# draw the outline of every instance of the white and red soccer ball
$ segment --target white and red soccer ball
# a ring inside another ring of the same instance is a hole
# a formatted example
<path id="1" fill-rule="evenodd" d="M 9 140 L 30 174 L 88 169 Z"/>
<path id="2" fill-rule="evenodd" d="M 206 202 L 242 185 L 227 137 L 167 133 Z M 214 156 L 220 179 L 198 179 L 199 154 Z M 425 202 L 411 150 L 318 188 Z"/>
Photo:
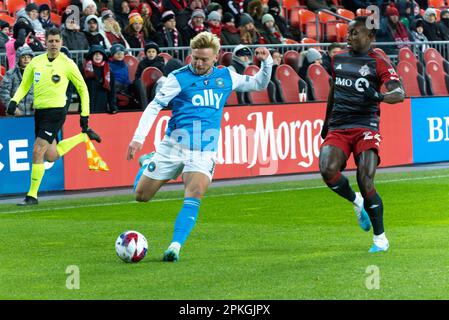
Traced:
<path id="1" fill-rule="evenodd" d="M 115 244 L 116 252 L 119 258 L 126 262 L 135 263 L 141 261 L 146 255 L 148 248 L 147 240 L 142 234 L 136 231 L 126 231 L 119 235 L 117 239 Z"/>

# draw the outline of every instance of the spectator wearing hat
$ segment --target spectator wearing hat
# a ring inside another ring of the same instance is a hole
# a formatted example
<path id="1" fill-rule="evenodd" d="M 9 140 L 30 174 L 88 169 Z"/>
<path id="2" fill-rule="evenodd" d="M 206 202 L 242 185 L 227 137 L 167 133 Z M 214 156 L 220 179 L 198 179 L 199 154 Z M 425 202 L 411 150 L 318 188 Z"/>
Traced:
<path id="1" fill-rule="evenodd" d="M 285 42 L 285 41 L 278 27 L 276 26 L 275 21 L 273 16 L 269 14 L 265 14 L 262 18 L 262 25 L 263 25 L 262 29 L 261 34 L 263 38 L 263 42 L 266 44 L 281 44 Z"/>
<path id="2" fill-rule="evenodd" d="M 188 23 L 191 18 L 194 11 L 198 9 L 202 9 L 204 11 L 205 9 L 203 0 L 188 0 L 188 6 L 182 11 L 176 14 L 175 15 L 178 30 L 182 30 L 189 25 L 188 24 Z"/>
<path id="3" fill-rule="evenodd" d="M 223 14 L 222 22 L 222 26 L 221 37 L 220 37 L 222 45 L 236 45 L 240 44 L 241 41 L 240 36 L 240 31 L 235 25 L 235 21 L 234 17 L 231 13 L 227 12 Z"/>
<path id="4" fill-rule="evenodd" d="M 145 51 L 145 58 L 140 61 L 136 71 L 135 79 L 138 80 L 141 76 L 143 71 L 148 67 L 154 67 L 158 69 L 162 72 L 163 72 L 164 66 L 165 65 L 164 60 L 162 57 L 158 56 L 160 52 L 159 46 L 155 43 L 154 42 L 150 42 L 145 45 L 144 53 Z"/>
<path id="5" fill-rule="evenodd" d="M 117 106 L 119 109 L 128 105 L 130 103 L 127 99 L 130 95 L 130 87 L 131 83 L 129 77 L 129 70 L 127 65 L 124 60 L 125 53 L 126 49 L 122 44 L 113 44 L 110 49 L 110 68 L 115 80 L 115 88 L 116 92 Z"/>
<path id="6" fill-rule="evenodd" d="M 1 20 L 0 21 L 0 53 L 2 53 L 6 52 L 6 48 L 5 45 L 9 40 L 10 39 L 9 34 L 10 26 L 8 22 Z"/>
<path id="7" fill-rule="evenodd" d="M 191 18 L 188 22 L 187 26 L 182 30 L 184 45 L 187 46 L 190 44 L 190 40 L 192 39 L 198 34 L 204 31 L 205 31 L 205 27 L 204 22 L 206 17 L 205 16 L 204 10 L 200 9 L 195 9 L 192 14 Z"/>
<path id="8" fill-rule="evenodd" d="M 245 68 L 251 64 L 253 60 L 253 54 L 251 50 L 248 46 L 243 45 L 239 45 L 234 48 L 233 52 L 231 65 L 229 68 L 239 74 L 244 74 L 244 72 Z"/>
<path id="9" fill-rule="evenodd" d="M 83 0 L 82 5 L 82 12 L 80 22 L 80 26 L 84 26 L 85 21 L 88 16 L 93 15 L 98 15 L 98 8 L 96 2 L 93 0 Z"/>
<path id="10" fill-rule="evenodd" d="M 440 24 L 437 21 L 435 8 L 427 8 L 424 14 L 423 20 L 424 34 L 428 39 L 430 41 L 443 41 L 448 40 L 448 35 L 445 35 L 442 29 Z"/>
<path id="11" fill-rule="evenodd" d="M 261 31 L 263 28 L 262 22 L 262 18 L 264 14 L 263 4 L 261 0 L 251 0 L 248 4 L 248 14 L 252 17 L 254 25 L 258 31 Z"/>
<path id="12" fill-rule="evenodd" d="M 256 44 L 260 43 L 260 38 L 261 36 L 257 29 L 255 28 L 253 19 L 252 18 L 249 14 L 245 13 L 240 16 L 239 22 L 239 26 L 241 42 L 239 43 L 251 45 L 252 44 Z"/>
<path id="13" fill-rule="evenodd" d="M 281 10 L 280 7 L 279 2 L 276 0 L 269 0 L 268 3 L 268 13 L 272 15 L 275 21 L 276 26 L 278 27 L 283 37 L 292 39 L 294 38 L 289 29 L 286 21 L 285 18 L 280 15 Z"/>
<path id="14" fill-rule="evenodd" d="M 92 45 L 86 56 L 86 61 L 83 68 L 83 74 L 89 93 L 90 109 L 90 113 L 116 113 L 117 111 L 115 87 L 115 78 L 111 70 L 106 52 L 103 46 L 99 45 Z"/>
<path id="15" fill-rule="evenodd" d="M 89 43 L 84 33 L 80 31 L 80 27 L 75 19 L 70 19 L 66 21 L 65 26 L 66 27 L 62 29 L 61 33 L 64 45 L 70 50 L 89 50 Z"/>
<path id="16" fill-rule="evenodd" d="M 13 27 L 13 37 L 15 40 L 14 47 L 17 51 L 17 48 L 22 47 L 25 43 L 29 45 L 32 50 L 36 52 L 39 51 L 45 51 L 45 30 L 39 20 L 38 6 L 34 3 L 26 4 L 26 7 L 18 11 L 16 15 L 17 19 Z"/>
<path id="17" fill-rule="evenodd" d="M 119 24 L 121 29 L 124 30 L 129 23 L 129 18 L 128 18 L 131 12 L 131 10 L 130 5 L 128 0 L 123 0 L 121 3 L 120 7 L 120 11 L 116 13 L 115 18 L 116 20 Z"/>
<path id="18" fill-rule="evenodd" d="M 209 14 L 214 11 L 218 12 L 221 18 L 223 15 L 223 8 L 221 4 L 216 2 L 211 2 L 207 5 L 206 10 L 206 12 Z"/>
<path id="19" fill-rule="evenodd" d="M 89 44 L 89 47 L 95 45 L 101 45 L 105 49 L 111 46 L 106 37 L 104 31 L 100 28 L 101 22 L 99 18 L 95 15 L 90 15 L 86 17 L 83 31 L 87 40 Z"/>
<path id="20" fill-rule="evenodd" d="M 159 33 L 157 35 L 156 39 L 156 43 L 161 47 L 179 47 L 183 45 L 183 40 L 181 35 L 179 31 L 177 30 L 176 25 L 175 15 L 174 15 L 173 11 L 167 11 L 162 14 L 162 26 Z"/>
<path id="21" fill-rule="evenodd" d="M 405 46 L 400 44 L 402 42 L 407 42 L 411 41 L 412 37 L 407 29 L 404 24 L 399 21 L 399 11 L 394 5 L 390 5 L 386 10 L 385 14 L 385 18 L 381 19 L 381 23 L 380 24 L 381 28 L 377 31 L 376 38 L 377 42 L 385 42 L 400 43 L 396 46 L 393 45 L 383 48 L 387 54 L 397 54 L 399 49 Z"/>
<path id="22" fill-rule="evenodd" d="M 411 27 L 413 39 L 414 42 L 425 42 L 429 41 L 425 35 L 424 34 L 423 20 L 422 19 L 418 19 L 414 21 L 413 20 Z M 421 45 L 417 44 L 416 46 L 423 52 L 430 47 L 428 44 L 423 44 Z"/>
<path id="23" fill-rule="evenodd" d="M 110 10 L 102 11 L 102 20 L 103 24 L 102 25 L 106 38 L 111 46 L 116 43 L 121 44 L 126 48 L 130 48 L 128 43 L 122 34 L 120 25 L 115 18 L 114 14 Z"/>
<path id="24" fill-rule="evenodd" d="M 33 52 L 28 46 L 24 46 L 17 49 L 16 56 L 16 66 L 8 71 L 5 75 L 2 81 L 0 88 L 0 102 L 7 106 L 9 105 L 11 99 L 19 87 L 22 80 L 23 73 L 26 67 L 34 56 Z M 33 85 L 28 92 L 24 99 L 21 100 L 17 107 L 15 116 L 30 115 L 34 114 L 33 105 L 34 98 L 33 89 Z"/>
<path id="25" fill-rule="evenodd" d="M 207 30 L 212 33 L 216 35 L 219 38 L 221 38 L 222 26 L 221 20 L 221 16 L 217 11 L 214 11 L 210 12 L 207 19 L 207 23 L 208 27 Z"/>
<path id="26" fill-rule="evenodd" d="M 441 11 L 440 20 L 440 27 L 444 35 L 449 35 L 449 10 L 447 9 L 445 9 Z"/>
<path id="27" fill-rule="evenodd" d="M 50 6 L 47 4 L 45 3 L 39 6 L 39 18 L 38 18 L 41 24 L 44 29 L 48 29 L 56 26 L 55 25 L 51 20 L 50 11 Z"/>
<path id="28" fill-rule="evenodd" d="M 141 3 L 138 7 L 138 11 L 140 14 L 143 20 L 143 26 L 142 30 L 144 35 L 145 42 L 147 42 L 154 41 L 156 37 L 156 31 L 153 24 L 152 19 L 153 12 L 151 6 L 147 3 Z M 158 20 L 157 23 L 159 23 Z"/>
<path id="29" fill-rule="evenodd" d="M 301 52 L 299 63 L 300 67 L 299 66 L 298 72 L 299 76 L 303 79 L 307 79 L 307 71 L 310 65 L 317 64 L 321 65 L 322 63 L 322 57 L 321 53 L 317 50 L 313 48 L 311 48 L 306 51 Z"/>
<path id="30" fill-rule="evenodd" d="M 137 48 L 144 49 L 145 45 L 145 42 L 143 30 L 143 19 L 137 11 L 133 11 L 129 16 L 129 23 L 127 27 L 125 27 L 124 36 L 130 47 L 131 48 Z"/>
<path id="31" fill-rule="evenodd" d="M 245 0 L 228 0 L 230 1 L 226 1 L 226 3 L 224 7 L 223 8 L 224 12 L 230 12 L 234 17 L 236 23 L 240 25 L 240 20 L 241 15 L 245 13 Z"/>

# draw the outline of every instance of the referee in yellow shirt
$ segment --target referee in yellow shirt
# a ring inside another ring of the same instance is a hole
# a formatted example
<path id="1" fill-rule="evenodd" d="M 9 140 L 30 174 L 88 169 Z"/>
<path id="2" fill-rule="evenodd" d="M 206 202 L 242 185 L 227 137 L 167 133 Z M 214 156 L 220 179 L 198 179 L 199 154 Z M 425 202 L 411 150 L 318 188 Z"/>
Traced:
<path id="1" fill-rule="evenodd" d="M 44 161 L 54 162 L 80 143 L 84 142 L 88 138 L 101 142 L 101 138 L 88 126 L 89 108 L 89 96 L 88 89 L 76 64 L 65 55 L 60 53 L 62 41 L 61 31 L 57 28 L 53 28 L 46 31 L 47 53 L 36 57 L 27 66 L 24 72 L 20 86 L 11 100 L 7 111 L 9 115 L 14 115 L 17 105 L 26 95 L 32 85 L 34 86 L 35 130 L 36 139 L 34 145 L 33 151 L 30 189 L 25 198 L 19 205 L 38 205 L 37 195 L 39 187 L 45 172 Z M 81 100 L 81 112 L 80 125 L 83 133 L 56 143 L 56 138 L 65 121 L 66 115 L 66 92 L 70 80 L 76 88 Z"/>

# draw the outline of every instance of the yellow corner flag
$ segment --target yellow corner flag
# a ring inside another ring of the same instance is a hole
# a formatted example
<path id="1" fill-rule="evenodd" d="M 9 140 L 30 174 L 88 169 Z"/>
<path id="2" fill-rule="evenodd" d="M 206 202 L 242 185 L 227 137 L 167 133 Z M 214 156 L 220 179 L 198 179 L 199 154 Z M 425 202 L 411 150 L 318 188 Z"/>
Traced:
<path id="1" fill-rule="evenodd" d="M 86 148 L 87 158 L 89 170 L 102 171 L 109 171 L 109 168 L 107 164 L 106 164 L 98 153 L 90 139 L 86 137 L 85 144 L 86 142 Z"/>

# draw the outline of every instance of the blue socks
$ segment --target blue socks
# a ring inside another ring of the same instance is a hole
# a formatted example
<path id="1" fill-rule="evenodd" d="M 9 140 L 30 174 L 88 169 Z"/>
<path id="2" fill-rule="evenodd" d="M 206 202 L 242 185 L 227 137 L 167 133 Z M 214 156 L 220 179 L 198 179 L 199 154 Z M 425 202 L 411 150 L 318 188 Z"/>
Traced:
<path id="1" fill-rule="evenodd" d="M 135 193 L 137 185 L 143 173 L 148 166 L 148 162 L 147 164 L 143 165 L 138 172 L 135 179 L 133 187 L 133 190 Z"/>
<path id="2" fill-rule="evenodd" d="M 182 246 L 188 237 L 196 222 L 199 210 L 200 200 L 195 198 L 185 198 L 183 206 L 176 219 L 174 228 L 174 232 L 172 242 L 177 242 Z"/>

